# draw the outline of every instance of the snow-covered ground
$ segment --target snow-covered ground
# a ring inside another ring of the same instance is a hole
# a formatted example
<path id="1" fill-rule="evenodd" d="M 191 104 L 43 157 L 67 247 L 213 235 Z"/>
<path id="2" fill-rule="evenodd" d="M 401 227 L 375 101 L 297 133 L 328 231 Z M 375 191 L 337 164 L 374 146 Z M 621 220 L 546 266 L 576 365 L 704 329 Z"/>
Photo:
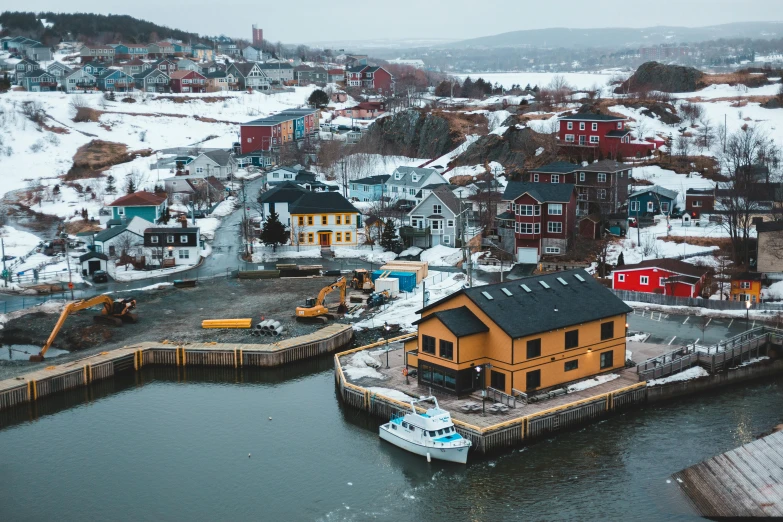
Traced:
<path id="1" fill-rule="evenodd" d="M 367 389 L 371 392 L 388 397 L 393 399 L 408 402 L 414 398 L 401 391 L 389 388 L 379 387 L 368 387 Z"/>
<path id="2" fill-rule="evenodd" d="M 361 259 L 365 261 L 377 264 L 384 264 L 396 258 L 397 257 L 394 252 L 386 251 L 379 247 L 373 250 L 362 248 L 334 248 L 334 257 L 340 259 L 345 259 L 349 258 L 356 259 Z"/>
<path id="3" fill-rule="evenodd" d="M 647 386 L 655 386 L 673 382 L 685 381 L 699 378 L 709 376 L 709 373 L 703 368 L 699 366 L 695 366 L 673 375 L 658 379 L 652 379 L 647 382 Z"/>
<path id="4" fill-rule="evenodd" d="M 567 392 L 570 393 L 585 390 L 616 379 L 621 375 L 612 373 L 613 374 L 606 374 L 597 376 L 593 378 L 577 382 L 567 387 Z"/>
<path id="5" fill-rule="evenodd" d="M 457 248 L 453 248 L 442 245 L 439 245 L 420 252 L 420 260 L 423 261 L 428 262 L 429 266 L 456 266 L 462 259 L 462 251 Z"/>
<path id="6" fill-rule="evenodd" d="M 606 85 L 618 73 L 606 71 L 607 72 L 551 73 L 524 72 L 480 73 L 463 74 L 456 75 L 463 80 L 469 76 L 475 81 L 480 77 L 493 84 L 497 83 L 507 89 L 513 85 L 517 84 L 524 88 L 529 84 L 532 88 L 537 85 L 540 88 L 547 87 L 556 76 L 561 76 L 573 87 L 577 89 L 587 89 L 597 86 L 601 87 Z"/>

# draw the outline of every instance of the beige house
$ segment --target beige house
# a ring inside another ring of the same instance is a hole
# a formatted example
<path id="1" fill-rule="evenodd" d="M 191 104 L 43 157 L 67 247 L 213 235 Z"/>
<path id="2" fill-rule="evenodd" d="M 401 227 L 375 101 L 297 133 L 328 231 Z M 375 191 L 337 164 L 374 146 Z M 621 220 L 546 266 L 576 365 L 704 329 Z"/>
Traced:
<path id="1" fill-rule="evenodd" d="M 756 224 L 756 228 L 758 235 L 758 252 L 757 271 L 772 279 L 783 279 L 783 221 L 769 221 Z"/>

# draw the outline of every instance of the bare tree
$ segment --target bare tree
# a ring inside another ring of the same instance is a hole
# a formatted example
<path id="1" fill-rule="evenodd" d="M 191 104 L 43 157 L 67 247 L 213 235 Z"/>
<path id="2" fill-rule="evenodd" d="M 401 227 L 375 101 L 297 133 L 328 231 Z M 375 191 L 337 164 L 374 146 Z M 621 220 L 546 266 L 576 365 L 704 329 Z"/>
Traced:
<path id="1" fill-rule="evenodd" d="M 710 119 L 705 116 L 699 120 L 700 127 L 699 128 L 696 142 L 698 147 L 702 150 L 710 150 L 715 139 L 715 129 Z"/>

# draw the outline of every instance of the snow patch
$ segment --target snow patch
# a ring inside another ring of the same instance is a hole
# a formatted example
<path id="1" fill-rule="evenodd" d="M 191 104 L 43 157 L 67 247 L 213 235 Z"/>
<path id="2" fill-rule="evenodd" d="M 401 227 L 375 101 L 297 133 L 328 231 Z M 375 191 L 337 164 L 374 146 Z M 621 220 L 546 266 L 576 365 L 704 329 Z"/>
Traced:
<path id="1" fill-rule="evenodd" d="M 567 392 L 571 393 L 591 388 L 614 380 L 621 376 L 618 374 L 606 374 L 604 375 L 600 375 L 593 378 L 578 382 L 567 387 Z"/>
<path id="2" fill-rule="evenodd" d="M 679 373 L 666 377 L 658 379 L 654 379 L 647 381 L 647 386 L 653 386 L 660 385 L 672 382 L 686 381 L 703 377 L 709 376 L 709 373 L 703 368 L 699 366 L 695 366 Z"/>

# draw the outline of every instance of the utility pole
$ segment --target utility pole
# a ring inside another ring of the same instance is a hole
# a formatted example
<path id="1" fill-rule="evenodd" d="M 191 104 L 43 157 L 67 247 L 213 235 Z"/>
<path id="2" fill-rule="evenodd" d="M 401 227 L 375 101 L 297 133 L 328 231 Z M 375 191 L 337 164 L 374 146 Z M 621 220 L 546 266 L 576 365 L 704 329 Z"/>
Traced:
<path id="1" fill-rule="evenodd" d="M 2 251 L 2 256 L 3 270 L 2 274 L 4 282 L 4 287 L 7 287 L 8 279 L 8 274 L 6 266 L 6 261 L 4 249 L 4 242 L 3 238 L 0 238 L 0 248 Z"/>
<path id="2" fill-rule="evenodd" d="M 68 248 L 68 241 L 67 237 L 64 239 L 65 243 L 65 251 L 67 267 L 69 277 L 69 281 L 68 286 L 70 290 L 71 300 L 74 300 L 74 296 L 73 287 L 72 277 L 70 265 L 70 258 Z"/>

